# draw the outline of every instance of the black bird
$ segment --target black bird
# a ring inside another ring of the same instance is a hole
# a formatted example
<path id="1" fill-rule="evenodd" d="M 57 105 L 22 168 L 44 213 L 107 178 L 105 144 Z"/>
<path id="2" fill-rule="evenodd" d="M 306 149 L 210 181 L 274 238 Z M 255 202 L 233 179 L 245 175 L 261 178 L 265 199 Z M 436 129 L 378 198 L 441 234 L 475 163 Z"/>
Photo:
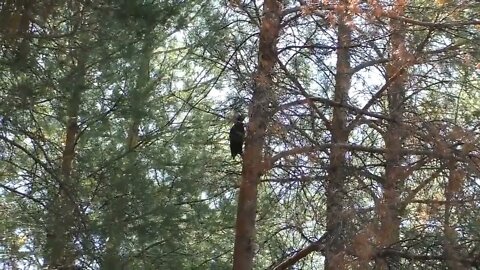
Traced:
<path id="1" fill-rule="evenodd" d="M 240 115 L 236 117 L 236 121 L 235 123 L 230 130 L 229 137 L 230 143 L 230 147 L 232 158 L 234 159 L 237 154 L 241 155 L 242 157 L 243 153 L 243 146 L 245 135 L 245 131 L 244 122 L 243 124 L 244 116 Z"/>

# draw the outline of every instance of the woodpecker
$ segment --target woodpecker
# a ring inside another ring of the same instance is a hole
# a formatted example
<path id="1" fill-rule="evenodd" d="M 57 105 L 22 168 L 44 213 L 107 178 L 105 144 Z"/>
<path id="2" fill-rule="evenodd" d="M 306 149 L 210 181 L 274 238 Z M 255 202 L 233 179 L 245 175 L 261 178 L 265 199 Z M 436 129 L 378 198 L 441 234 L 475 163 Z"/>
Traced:
<path id="1" fill-rule="evenodd" d="M 243 121 L 245 117 L 241 115 L 237 115 L 234 124 L 230 130 L 229 137 L 231 154 L 233 159 L 234 159 L 236 155 L 238 155 L 243 156 L 243 145 L 245 137 L 245 129 Z"/>

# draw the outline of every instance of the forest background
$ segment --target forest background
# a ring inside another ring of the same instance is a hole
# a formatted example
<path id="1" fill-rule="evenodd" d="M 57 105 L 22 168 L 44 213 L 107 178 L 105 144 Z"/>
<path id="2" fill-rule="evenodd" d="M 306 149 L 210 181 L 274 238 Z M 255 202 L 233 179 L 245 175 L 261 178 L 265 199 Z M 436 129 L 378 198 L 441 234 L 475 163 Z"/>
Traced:
<path id="1" fill-rule="evenodd" d="M 480 78 L 480 1 L 470 0 L 340 0 L 308 1 L 102 0 L 1 0 L 0 11 L 0 269 L 356 269 L 467 269 L 480 267 Z M 245 113 L 247 130 L 243 160 L 230 158 L 228 147 L 228 134 L 234 112 Z"/>

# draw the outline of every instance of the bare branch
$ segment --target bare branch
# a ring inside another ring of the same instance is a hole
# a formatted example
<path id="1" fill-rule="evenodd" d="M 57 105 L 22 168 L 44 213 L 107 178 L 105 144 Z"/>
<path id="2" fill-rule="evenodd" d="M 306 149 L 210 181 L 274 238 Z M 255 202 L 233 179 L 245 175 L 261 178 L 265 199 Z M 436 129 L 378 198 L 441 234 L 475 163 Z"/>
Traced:
<path id="1" fill-rule="evenodd" d="M 402 202 L 400 208 L 400 212 L 403 212 L 407 206 L 424 187 L 429 183 L 436 179 L 440 173 L 444 168 L 444 166 L 438 168 L 431 176 L 420 183 L 415 189 L 411 190 L 407 196 Z"/>
<path id="2" fill-rule="evenodd" d="M 386 120 L 388 121 L 392 121 L 392 119 L 381 114 L 376 113 L 367 111 L 356 107 L 351 105 L 339 103 L 326 98 L 316 97 L 308 97 L 308 98 L 291 102 L 289 103 L 283 104 L 278 107 L 278 110 L 283 110 L 287 108 L 299 105 L 309 104 L 312 102 L 319 102 L 329 106 L 336 107 L 342 107 L 350 111 L 352 111 L 358 114 L 359 115 L 365 115 L 380 119 Z"/>
<path id="3" fill-rule="evenodd" d="M 436 29 L 447 28 L 464 26 L 475 25 L 480 25 L 480 20 L 462 21 L 456 21 L 445 23 L 433 22 L 421 21 L 401 16 L 390 14 L 385 14 L 385 17 L 392 19 L 398 20 L 409 24 L 431 28 L 438 28 Z"/>
<path id="4" fill-rule="evenodd" d="M 279 270 L 288 269 L 288 267 L 292 266 L 299 261 L 307 256 L 311 253 L 317 251 L 319 251 L 323 249 L 323 245 L 322 245 L 327 236 L 326 232 L 321 238 L 295 253 L 294 255 L 284 261 L 273 268 L 275 270 Z"/>
<path id="5" fill-rule="evenodd" d="M 365 68 L 376 65 L 377 64 L 381 64 L 386 63 L 390 61 L 390 59 L 386 58 L 379 58 L 381 59 L 376 59 L 364 62 L 360 64 L 353 68 L 352 69 L 352 74 L 356 73 Z"/>
<path id="6" fill-rule="evenodd" d="M 277 58 L 277 61 L 282 70 L 284 71 L 286 75 L 295 85 L 298 89 L 307 99 L 311 97 L 310 96 L 302 85 L 295 76 L 294 76 L 290 73 L 285 65 Z M 329 121 L 326 117 L 318 108 L 315 104 L 310 104 L 313 109 L 324 123 L 326 128 L 330 130 L 331 129 L 331 125 Z"/>
<path id="7" fill-rule="evenodd" d="M 0 183 L 0 188 L 2 188 L 19 196 L 22 197 L 26 198 L 30 200 L 43 206 L 44 207 L 46 206 L 45 203 L 34 197 L 28 194 L 21 192 L 16 189 Z"/>

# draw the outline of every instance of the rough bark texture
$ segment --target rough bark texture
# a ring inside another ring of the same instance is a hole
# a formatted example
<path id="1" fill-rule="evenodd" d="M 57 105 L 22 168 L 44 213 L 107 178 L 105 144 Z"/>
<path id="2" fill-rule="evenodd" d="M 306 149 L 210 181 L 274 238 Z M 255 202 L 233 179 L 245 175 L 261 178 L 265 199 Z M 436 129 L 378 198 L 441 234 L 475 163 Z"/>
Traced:
<path id="1" fill-rule="evenodd" d="M 459 184 L 462 182 L 460 170 L 457 163 L 453 160 L 448 162 L 448 168 L 449 172 L 447 185 L 446 185 L 444 193 L 445 198 L 444 221 L 443 227 L 444 232 L 443 247 L 443 255 L 446 259 L 446 269 L 450 269 L 452 270 L 459 269 L 463 269 L 468 268 L 460 263 L 460 259 L 457 253 L 456 248 L 456 244 L 458 241 L 455 230 L 452 224 L 452 211 L 453 209 L 452 200 L 454 197 L 456 189 L 460 189 Z"/>
<path id="2" fill-rule="evenodd" d="M 402 154 L 401 153 L 404 136 L 402 124 L 404 108 L 406 72 L 406 53 L 404 31 L 404 23 L 398 20 L 390 20 L 391 35 L 390 48 L 392 60 L 386 66 L 386 73 L 388 79 L 401 72 L 391 84 L 387 91 L 388 107 L 389 116 L 391 120 L 388 125 L 385 136 L 385 145 L 386 149 L 385 158 L 386 162 L 385 169 L 385 177 L 383 185 L 383 195 L 379 210 L 380 226 L 378 234 L 379 248 L 391 248 L 399 241 L 400 215 L 400 193 L 403 182 Z M 391 269 L 389 261 L 393 268 L 396 261 L 393 257 L 387 261 L 385 258 L 377 258 L 375 268 L 378 269 Z M 401 4 L 397 4 L 395 9 L 401 17 L 404 8 Z"/>
<path id="3" fill-rule="evenodd" d="M 75 269 L 75 263 L 76 257 L 74 245 L 74 241 L 76 236 L 76 226 L 79 213 L 75 201 L 75 192 L 73 175 L 73 163 L 75 159 L 75 149 L 77 138 L 79 132 L 78 121 L 78 115 L 81 102 L 81 96 L 85 88 L 85 59 L 84 55 L 77 55 L 78 64 L 74 68 L 71 74 L 66 81 L 71 82 L 64 85 L 70 89 L 64 89 L 70 92 L 67 103 L 67 113 L 65 143 L 62 155 L 61 166 L 61 176 L 58 180 L 59 190 L 52 192 L 49 208 L 49 220 L 47 229 L 46 246 L 46 264 L 49 268 L 56 269 Z"/>
<path id="4" fill-rule="evenodd" d="M 347 113 L 344 107 L 338 106 L 333 108 L 333 115 L 331 124 L 332 144 L 328 174 L 326 196 L 327 194 L 327 231 L 329 234 L 325 255 L 325 269 L 329 270 L 346 268 L 344 256 L 344 230 L 345 218 L 343 217 L 345 190 L 344 186 L 346 178 L 345 166 L 346 158 L 346 149 L 337 145 L 346 143 L 348 139 L 349 133 L 347 129 Z M 338 44 L 336 70 L 334 101 L 340 104 L 346 104 L 348 97 L 348 93 L 351 83 L 351 72 L 349 47 L 351 42 L 351 31 L 347 24 L 349 17 L 345 9 L 338 12 Z M 346 8 L 348 1 L 342 1 Z"/>
<path id="5" fill-rule="evenodd" d="M 245 148 L 243 160 L 242 175 L 238 200 L 235 234 L 234 259 L 233 270 L 248 270 L 253 268 L 255 228 L 257 197 L 257 186 L 264 169 L 263 162 L 263 151 L 266 127 L 269 120 L 268 104 L 271 99 L 273 83 L 272 78 L 273 69 L 277 60 L 277 53 L 276 44 L 280 29 L 281 3 L 276 0 L 266 0 L 263 5 L 264 13 L 260 32 L 258 64 L 258 68 L 255 80 L 255 87 L 249 113 L 249 122 L 247 126 L 247 134 L 245 142 Z"/>

